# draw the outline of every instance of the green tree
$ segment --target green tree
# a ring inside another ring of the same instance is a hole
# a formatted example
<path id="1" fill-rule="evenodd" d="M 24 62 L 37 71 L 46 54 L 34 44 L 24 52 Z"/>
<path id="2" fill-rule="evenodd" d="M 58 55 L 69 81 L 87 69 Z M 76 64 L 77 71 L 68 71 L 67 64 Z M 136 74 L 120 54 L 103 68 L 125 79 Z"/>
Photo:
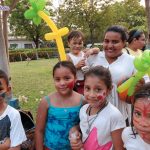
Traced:
<path id="1" fill-rule="evenodd" d="M 45 22 L 41 21 L 43 22 L 41 24 L 37 26 L 30 20 L 25 19 L 24 14 L 24 13 L 28 8 L 28 4 L 26 0 L 23 0 L 17 4 L 16 7 L 16 8 L 12 13 L 9 19 L 10 25 L 10 29 L 13 35 L 16 36 L 25 36 L 27 39 L 32 40 L 33 40 L 36 46 L 37 49 L 39 46 L 39 39 L 45 40 L 44 39 L 44 34 L 48 32 L 49 30 L 49 29 Z M 52 14 L 52 11 L 49 7 L 49 10 Z"/>
<path id="2" fill-rule="evenodd" d="M 97 32 L 99 29 L 100 28 L 102 19 L 101 18 L 101 11 L 102 6 L 103 8 L 110 4 L 113 1 L 104 0 L 100 2 L 101 1 L 91 0 L 92 1 L 86 0 L 65 0 L 64 4 L 60 6 L 59 10 L 58 11 L 59 16 L 57 20 L 58 20 L 59 24 L 64 24 L 62 25 L 66 26 L 70 28 L 68 29 L 77 28 L 83 31 L 86 36 L 89 40 L 89 42 L 94 43 L 97 39 L 98 34 Z"/>
<path id="3" fill-rule="evenodd" d="M 137 28 L 142 29 L 146 32 L 146 23 L 145 25 L 146 20 L 144 8 L 143 6 L 140 6 L 139 0 L 125 0 L 122 2 L 116 2 L 116 0 L 112 1 L 108 0 L 100 0 L 102 1 L 96 0 L 65 0 L 64 4 L 60 6 L 58 13 L 59 14 L 58 21 L 59 24 L 69 27 L 70 29 L 75 28 L 81 29 L 89 40 L 89 41 L 93 43 L 93 42 L 102 41 L 104 33 L 107 27 L 116 24 L 125 26 L 128 29 Z"/>

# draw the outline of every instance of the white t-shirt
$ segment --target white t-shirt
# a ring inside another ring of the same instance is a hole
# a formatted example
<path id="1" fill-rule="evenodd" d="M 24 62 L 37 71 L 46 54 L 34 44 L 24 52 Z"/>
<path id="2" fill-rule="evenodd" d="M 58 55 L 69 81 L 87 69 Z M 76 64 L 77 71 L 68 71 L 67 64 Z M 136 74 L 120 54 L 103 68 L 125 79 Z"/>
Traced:
<path id="1" fill-rule="evenodd" d="M 5 135 L 1 137 L 3 137 L 3 139 L 0 140 L 4 140 L 4 138 L 8 137 L 10 137 L 11 142 L 11 146 L 9 147 L 14 147 L 19 145 L 23 143 L 26 139 L 26 137 L 24 129 L 22 124 L 20 115 L 19 111 L 18 111 L 12 107 L 8 105 L 4 112 L 0 117 L 0 130 L 4 130 L 2 131 L 2 135 Z M 6 127 L 8 128 L 5 128 Z"/>
<path id="2" fill-rule="evenodd" d="M 77 65 L 79 61 L 82 61 L 80 60 L 84 59 L 84 54 L 85 56 L 84 52 L 81 51 L 79 56 L 76 56 L 71 53 L 66 54 L 71 58 L 71 59 L 74 65 Z M 77 80 L 84 80 L 84 75 L 81 69 L 79 70 L 77 70 L 76 77 L 77 75 Z"/>
<path id="3" fill-rule="evenodd" d="M 150 150 L 150 144 L 146 143 L 138 134 L 136 134 L 136 138 L 133 134 L 132 129 L 131 127 L 127 127 L 123 130 L 122 135 L 122 139 L 124 143 L 124 148 L 125 146 L 126 150 Z"/>
<path id="4" fill-rule="evenodd" d="M 131 77 L 135 72 L 136 71 L 133 63 L 134 57 L 125 53 L 124 53 L 116 59 L 113 63 L 109 64 L 106 58 L 105 59 L 105 54 L 104 52 L 100 52 L 96 55 L 93 55 L 88 58 L 87 61 L 88 66 L 102 66 L 108 68 L 109 68 L 110 72 L 111 72 L 112 80 L 114 85 L 112 91 L 112 97 L 111 103 L 117 107 L 121 112 L 123 115 L 124 119 L 128 119 L 126 118 L 130 116 L 130 109 L 131 111 L 130 105 L 120 100 L 119 99 L 118 95 L 116 89 L 117 91 L 118 84 L 120 84 L 120 82 Z"/>
<path id="5" fill-rule="evenodd" d="M 84 143 L 85 149 L 88 150 L 94 150 L 98 148 L 104 148 L 104 149 L 109 147 L 109 150 L 112 150 L 113 148 L 111 134 L 111 132 L 125 127 L 125 122 L 122 115 L 118 109 L 110 103 L 108 103 L 108 105 L 97 114 L 99 115 L 92 115 L 90 116 L 86 113 L 89 106 L 89 104 L 84 105 L 81 109 L 80 112 L 80 126 L 82 133 L 82 140 Z M 89 131 L 88 133 L 86 132 Z"/>

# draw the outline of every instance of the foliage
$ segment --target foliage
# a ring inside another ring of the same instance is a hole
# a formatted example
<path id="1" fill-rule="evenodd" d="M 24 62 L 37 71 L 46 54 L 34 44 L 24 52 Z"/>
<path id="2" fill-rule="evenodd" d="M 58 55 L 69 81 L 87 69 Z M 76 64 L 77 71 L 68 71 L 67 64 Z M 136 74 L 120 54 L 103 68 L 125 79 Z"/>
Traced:
<path id="1" fill-rule="evenodd" d="M 23 97 L 27 97 L 27 103 L 23 101 L 21 102 L 20 103 L 22 109 L 27 110 L 31 110 L 35 117 L 37 109 L 38 104 L 41 98 L 49 93 L 51 93 L 55 89 L 54 87 L 52 75 L 52 69 L 54 65 L 58 62 L 58 59 L 49 59 L 45 60 L 31 61 L 27 66 L 27 62 L 26 61 L 20 62 L 16 62 L 10 63 L 11 79 L 12 89 L 14 97 L 18 97 L 16 98 Z"/>
<path id="2" fill-rule="evenodd" d="M 87 0 L 65 0 L 64 4 L 62 5 L 61 6 L 58 11 L 59 14 L 58 21 L 59 24 L 63 24 L 63 26 L 67 26 L 66 25 L 71 29 L 77 28 L 83 31 L 89 40 L 90 43 L 94 43 L 97 38 L 97 32 L 101 25 L 100 23 L 101 21 L 99 8 L 107 6 L 111 2 L 107 0 L 103 0 L 104 4 L 96 2 L 98 1 L 93 1 L 93 3 L 89 3 L 89 1 Z M 66 13 L 67 11 L 67 15 Z"/>
<path id="3" fill-rule="evenodd" d="M 32 23 L 32 21 L 25 19 L 24 14 L 24 13 L 28 8 L 28 4 L 26 0 L 23 0 L 19 2 L 16 7 L 9 19 L 10 25 L 10 30 L 11 30 L 13 35 L 16 36 L 25 36 L 28 38 L 26 39 L 33 40 L 35 42 L 36 46 L 37 49 L 39 45 L 39 39 L 43 39 L 45 34 L 49 29 L 45 24 L 43 21 L 40 25 L 37 26 Z M 51 12 L 52 14 L 52 10 L 48 10 Z"/>
<path id="4" fill-rule="evenodd" d="M 56 48 L 46 49 L 46 48 L 44 49 L 26 49 L 14 50 L 10 50 L 9 53 L 9 61 L 11 62 L 20 61 L 24 61 L 28 60 L 28 61 L 32 60 L 36 60 L 40 58 L 40 59 L 43 58 L 47 59 L 51 58 L 55 58 L 58 57 L 58 52 Z M 38 58 L 37 56 L 38 54 Z"/>
<path id="5" fill-rule="evenodd" d="M 64 4 L 60 6 L 58 10 L 58 14 L 59 14 L 57 19 L 59 24 L 65 26 L 69 27 L 71 29 L 80 29 L 85 35 L 87 39 L 87 42 L 95 42 L 102 41 L 104 32 L 105 31 L 107 27 L 112 25 L 117 24 L 125 26 L 129 30 L 133 28 L 144 29 L 142 30 L 146 31 L 146 20 L 144 8 L 143 6 L 140 6 L 139 0 L 125 0 L 122 2 L 117 2 L 114 0 L 113 1 L 105 0 L 99 1 L 93 0 L 93 3 L 89 3 L 89 0 L 65 0 Z"/>
<path id="6" fill-rule="evenodd" d="M 121 9 L 120 9 L 122 12 L 119 19 L 122 24 L 127 23 L 126 26 L 127 28 L 128 26 L 128 29 L 138 28 L 139 29 L 143 29 L 145 32 L 146 28 L 146 23 L 145 10 L 143 6 L 140 6 L 139 0 L 125 0 L 123 4 L 122 5 Z"/>

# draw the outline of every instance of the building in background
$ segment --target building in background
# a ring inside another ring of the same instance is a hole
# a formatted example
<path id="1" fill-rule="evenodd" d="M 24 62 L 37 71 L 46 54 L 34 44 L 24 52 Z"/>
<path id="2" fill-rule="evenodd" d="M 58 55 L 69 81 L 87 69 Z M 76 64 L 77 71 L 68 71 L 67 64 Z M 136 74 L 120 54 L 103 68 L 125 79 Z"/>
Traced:
<path id="1" fill-rule="evenodd" d="M 30 49 L 35 48 L 35 45 L 33 41 L 30 41 L 28 40 L 24 37 L 19 37 L 9 36 L 8 39 L 8 44 L 9 50 L 14 49 Z"/>

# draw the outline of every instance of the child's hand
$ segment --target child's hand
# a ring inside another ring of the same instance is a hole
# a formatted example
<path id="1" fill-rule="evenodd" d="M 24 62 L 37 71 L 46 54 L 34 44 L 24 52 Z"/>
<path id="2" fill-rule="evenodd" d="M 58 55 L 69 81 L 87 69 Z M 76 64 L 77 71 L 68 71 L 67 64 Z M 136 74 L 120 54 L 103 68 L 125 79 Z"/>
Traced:
<path id="1" fill-rule="evenodd" d="M 69 137 L 70 143 L 72 150 L 81 150 L 83 146 L 81 138 L 81 134 L 79 130 L 79 127 L 77 126 L 75 126 L 72 128 L 71 129 L 69 132 Z"/>
<path id="2" fill-rule="evenodd" d="M 95 48 L 97 47 L 89 49 L 85 52 L 85 56 L 86 58 L 90 56 L 91 55 L 98 54 L 100 50 L 98 49 L 100 48 Z"/>
<path id="3" fill-rule="evenodd" d="M 81 67 L 85 66 L 85 59 L 83 59 L 79 61 L 76 66 L 77 69 L 81 69 Z"/>

